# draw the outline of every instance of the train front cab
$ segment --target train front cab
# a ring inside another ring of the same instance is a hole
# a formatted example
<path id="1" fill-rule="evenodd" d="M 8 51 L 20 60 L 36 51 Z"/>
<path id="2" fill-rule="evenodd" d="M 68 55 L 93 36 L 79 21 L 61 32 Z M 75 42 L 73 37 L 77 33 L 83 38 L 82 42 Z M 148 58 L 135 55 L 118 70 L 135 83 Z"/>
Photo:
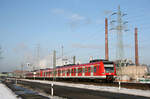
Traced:
<path id="1" fill-rule="evenodd" d="M 103 61 L 104 70 L 105 76 L 106 74 L 106 81 L 109 82 L 113 82 L 115 80 L 116 76 L 116 68 L 114 62 L 108 61 L 104 62 Z"/>

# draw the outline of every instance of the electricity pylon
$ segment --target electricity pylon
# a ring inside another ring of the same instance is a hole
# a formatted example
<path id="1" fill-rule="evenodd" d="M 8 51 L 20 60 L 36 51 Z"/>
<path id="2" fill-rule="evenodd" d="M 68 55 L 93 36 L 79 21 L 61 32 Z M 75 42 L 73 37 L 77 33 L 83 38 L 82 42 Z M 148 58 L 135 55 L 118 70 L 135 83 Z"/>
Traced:
<path id="1" fill-rule="evenodd" d="M 116 52 L 116 56 L 117 60 L 123 60 L 124 58 L 124 51 L 123 36 L 123 32 L 129 31 L 127 30 L 125 25 L 127 25 L 125 24 L 129 22 L 125 21 L 122 20 L 123 16 L 128 15 L 123 13 L 122 13 L 120 9 L 120 6 L 118 6 L 118 11 L 111 14 L 111 16 L 115 15 L 116 13 L 117 17 L 117 20 L 112 20 L 111 19 L 110 24 L 112 24 L 116 23 L 116 26 L 113 27 L 109 30 L 115 30 L 117 34 L 117 40 L 116 47 L 117 45 Z"/>

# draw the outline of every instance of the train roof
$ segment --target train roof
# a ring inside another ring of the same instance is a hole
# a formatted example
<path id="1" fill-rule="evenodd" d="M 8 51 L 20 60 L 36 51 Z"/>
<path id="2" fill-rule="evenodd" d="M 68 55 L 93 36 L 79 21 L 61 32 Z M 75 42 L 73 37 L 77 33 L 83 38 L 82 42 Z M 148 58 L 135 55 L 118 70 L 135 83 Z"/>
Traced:
<path id="1" fill-rule="evenodd" d="M 103 61 L 104 63 L 104 61 L 108 61 L 109 60 L 101 59 L 93 59 L 95 60 L 90 60 L 90 63 Z"/>
<path id="2" fill-rule="evenodd" d="M 56 69 L 63 68 L 75 67 L 78 66 L 91 65 L 98 64 L 96 63 L 103 62 L 105 64 L 113 64 L 115 62 L 111 61 L 110 61 L 102 59 L 94 59 L 96 60 L 92 60 L 88 63 L 78 64 L 69 64 L 62 66 L 56 66 Z M 41 70 L 45 70 L 43 71 L 48 70 L 52 70 L 54 68 L 48 68 L 44 69 L 39 69 Z"/>
<path id="3" fill-rule="evenodd" d="M 92 60 L 88 63 L 78 64 L 69 64 L 62 66 L 57 66 L 56 69 L 59 68 L 65 68 L 73 66 L 78 66 L 89 65 L 93 65 L 94 64 L 102 61 L 104 64 L 113 64 L 115 62 L 111 61 L 110 61 L 102 59 L 95 59 L 97 60 Z"/>

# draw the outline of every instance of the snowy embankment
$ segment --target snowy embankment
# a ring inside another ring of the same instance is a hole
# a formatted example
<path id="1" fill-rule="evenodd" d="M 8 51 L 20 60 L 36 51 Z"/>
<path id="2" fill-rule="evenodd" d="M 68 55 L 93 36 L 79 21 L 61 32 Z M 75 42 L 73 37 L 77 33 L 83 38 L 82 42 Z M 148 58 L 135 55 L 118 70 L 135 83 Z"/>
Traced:
<path id="1" fill-rule="evenodd" d="M 0 83 L 0 99 L 17 99 L 16 95 L 8 88 L 4 85 L 5 84 Z"/>
<path id="2" fill-rule="evenodd" d="M 118 87 L 103 86 L 90 85 L 80 84 L 68 83 L 58 82 L 54 82 L 54 86 L 55 85 L 65 86 L 72 87 L 81 88 L 93 90 L 100 91 L 105 91 L 117 93 L 122 93 L 126 94 L 135 95 L 141 96 L 150 97 L 150 90 L 143 90 L 133 89 L 121 88 L 120 91 Z M 52 81 L 48 81 L 38 80 L 33 80 L 21 79 L 25 81 L 36 82 L 49 84 L 53 83 Z"/>

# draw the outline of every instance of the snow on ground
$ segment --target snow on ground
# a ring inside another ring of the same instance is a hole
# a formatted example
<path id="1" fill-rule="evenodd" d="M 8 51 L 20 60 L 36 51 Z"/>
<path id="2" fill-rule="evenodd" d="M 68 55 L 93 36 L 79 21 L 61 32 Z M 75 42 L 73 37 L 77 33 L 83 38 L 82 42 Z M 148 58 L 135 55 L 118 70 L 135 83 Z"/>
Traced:
<path id="1" fill-rule="evenodd" d="M 150 90 L 145 90 L 133 89 L 121 88 L 120 91 L 118 87 L 103 86 L 89 85 L 82 84 L 68 83 L 59 82 L 55 82 L 54 81 L 54 85 L 58 85 L 72 87 L 81 88 L 94 90 L 101 91 L 107 91 L 117 93 L 121 93 L 133 95 L 143 96 L 150 97 Z M 25 81 L 37 82 L 49 84 L 53 83 L 52 81 L 48 81 L 38 80 L 33 80 L 21 79 Z"/>
<path id="2" fill-rule="evenodd" d="M 16 99 L 18 98 L 14 95 L 16 94 L 13 94 L 11 90 L 4 85 L 5 84 L 0 83 L 0 99 Z"/>

